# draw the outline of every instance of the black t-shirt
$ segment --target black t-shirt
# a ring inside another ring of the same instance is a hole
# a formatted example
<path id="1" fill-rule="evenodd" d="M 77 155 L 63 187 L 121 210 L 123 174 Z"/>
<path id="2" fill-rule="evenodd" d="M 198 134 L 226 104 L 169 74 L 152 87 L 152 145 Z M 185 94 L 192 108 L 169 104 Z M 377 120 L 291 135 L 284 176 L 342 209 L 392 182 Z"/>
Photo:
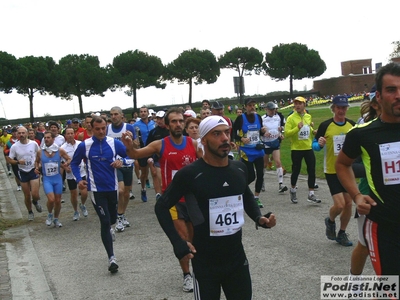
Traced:
<path id="1" fill-rule="evenodd" d="M 378 118 L 368 123 L 356 126 L 347 133 L 342 150 L 344 154 L 353 159 L 361 155 L 366 171 L 367 180 L 370 187 L 370 195 L 378 205 L 372 207 L 368 218 L 378 223 L 392 223 L 400 224 L 400 123 L 384 123 Z"/>
<path id="2" fill-rule="evenodd" d="M 243 205 L 244 210 L 254 222 L 261 214 L 253 194 L 247 184 L 247 168 L 242 162 L 229 160 L 228 167 L 214 167 L 206 163 L 202 158 L 193 163 L 183 168 L 176 173 L 171 183 L 156 204 L 156 212 L 160 222 L 174 246 L 179 244 L 179 239 L 173 231 L 173 223 L 167 209 L 171 207 L 185 194 L 194 194 L 186 201 L 195 201 L 196 203 L 186 202 L 190 218 L 203 221 L 194 223 L 194 237 L 193 244 L 197 250 L 196 257 L 216 263 L 241 256 L 244 252 L 241 240 L 242 232 L 240 227 L 235 227 L 234 223 L 242 219 L 239 214 L 232 213 L 231 205 Z M 224 234 L 218 232 L 219 225 L 222 227 L 227 224 L 232 226 L 232 231 L 227 230 Z M 220 208 L 215 215 L 216 204 L 222 206 L 226 205 L 226 209 Z M 210 218 L 210 211 L 215 212 Z M 161 205 L 164 213 L 160 211 Z M 174 251 L 178 258 L 178 252 Z"/>

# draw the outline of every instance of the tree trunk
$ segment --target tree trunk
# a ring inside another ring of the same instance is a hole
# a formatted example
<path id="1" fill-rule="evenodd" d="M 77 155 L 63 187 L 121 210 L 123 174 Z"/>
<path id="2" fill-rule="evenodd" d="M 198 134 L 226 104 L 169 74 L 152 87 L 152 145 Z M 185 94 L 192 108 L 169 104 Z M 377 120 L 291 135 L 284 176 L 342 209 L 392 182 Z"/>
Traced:
<path id="1" fill-rule="evenodd" d="M 132 88 L 133 102 L 133 111 L 136 111 L 137 109 L 137 97 L 136 88 Z"/>
<path id="2" fill-rule="evenodd" d="M 188 102 L 190 106 L 192 103 L 192 78 L 190 78 L 189 83 L 189 97 Z"/>
<path id="3" fill-rule="evenodd" d="M 80 118 L 84 118 L 83 107 L 82 99 L 82 95 L 80 94 L 78 95 L 78 99 L 80 114 Z"/>
<path id="4" fill-rule="evenodd" d="M 293 98 L 293 73 L 291 72 L 289 76 L 290 86 L 290 98 Z"/>
<path id="5" fill-rule="evenodd" d="M 29 106 L 30 112 L 30 122 L 32 123 L 34 122 L 33 105 L 33 96 L 34 98 L 33 92 L 30 88 L 29 91 L 29 95 L 28 93 L 29 102 L 30 102 L 29 104 L 30 108 Z"/>

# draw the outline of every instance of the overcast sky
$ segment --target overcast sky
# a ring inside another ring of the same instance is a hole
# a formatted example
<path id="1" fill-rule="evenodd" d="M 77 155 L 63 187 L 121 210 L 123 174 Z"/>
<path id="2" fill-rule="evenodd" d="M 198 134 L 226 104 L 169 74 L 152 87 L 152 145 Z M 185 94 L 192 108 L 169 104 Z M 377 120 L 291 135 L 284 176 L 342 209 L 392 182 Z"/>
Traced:
<path id="1" fill-rule="evenodd" d="M 387 63 L 389 55 L 393 50 L 392 42 L 400 40 L 395 12 L 399 12 L 400 0 L 374 2 L 362 0 L 330 1 L 298 0 L 280 1 L 254 0 L 240 1 L 208 1 L 173 0 L 167 1 L 109 1 L 15 0 L 9 1 L 1 0 L 0 5 L 0 26 L 1 30 L 0 51 L 8 52 L 18 58 L 26 56 L 51 56 L 56 61 L 69 54 L 88 54 L 98 56 L 102 67 L 112 62 L 114 57 L 124 52 L 137 49 L 159 57 L 164 64 L 171 62 L 182 52 L 193 48 L 210 50 L 217 57 L 236 47 L 255 47 L 264 54 L 280 43 L 301 43 L 318 52 L 327 65 L 327 71 L 317 79 L 341 76 L 340 62 L 357 59 L 372 59 L 372 66 L 379 62 Z M 138 106 L 149 104 L 180 104 L 188 102 L 188 85 L 167 84 L 166 90 L 147 88 L 138 91 Z M 221 97 L 234 97 L 233 76 L 238 76 L 234 71 L 222 70 L 221 75 L 215 84 L 193 86 L 193 102 Z M 47 113 L 53 115 L 79 113 L 78 99 L 68 101 L 49 96 L 34 95 L 34 116 L 39 117 Z M 0 117 L 11 119 L 29 116 L 29 98 L 14 93 L 7 95 L 0 93 Z M 98 97 L 84 98 L 83 107 L 85 111 L 107 110 L 116 105 L 126 108 L 133 106 L 132 99 L 121 92 L 108 93 L 104 98 Z M 278 90 L 289 90 L 289 81 L 275 82 L 265 75 L 245 77 L 246 95 L 263 94 Z M 294 90 L 312 89 L 312 80 L 294 81 Z"/>

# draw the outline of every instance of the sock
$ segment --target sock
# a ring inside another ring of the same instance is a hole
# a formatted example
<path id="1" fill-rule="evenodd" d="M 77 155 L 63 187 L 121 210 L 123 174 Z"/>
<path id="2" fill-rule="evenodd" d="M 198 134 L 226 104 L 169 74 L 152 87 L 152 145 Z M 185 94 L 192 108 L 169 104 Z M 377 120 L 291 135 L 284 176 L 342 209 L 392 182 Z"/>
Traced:
<path id="1" fill-rule="evenodd" d="M 312 190 L 313 191 L 309 191 L 309 195 L 312 196 L 310 195 L 314 195 L 314 191 Z"/>
<path id="2" fill-rule="evenodd" d="M 291 192 L 296 192 L 296 188 L 291 187 Z"/>
<path id="3" fill-rule="evenodd" d="M 341 228 L 338 233 L 338 236 L 341 234 L 345 233 L 345 230 L 341 230 Z"/>
<path id="4" fill-rule="evenodd" d="M 282 167 L 278 168 L 277 167 L 277 172 L 278 182 L 281 181 L 282 181 L 283 175 L 283 171 Z M 281 182 L 280 183 L 281 185 Z"/>
<path id="5" fill-rule="evenodd" d="M 183 273 L 183 274 L 184 279 L 187 275 L 191 276 L 190 272 L 188 273 Z"/>

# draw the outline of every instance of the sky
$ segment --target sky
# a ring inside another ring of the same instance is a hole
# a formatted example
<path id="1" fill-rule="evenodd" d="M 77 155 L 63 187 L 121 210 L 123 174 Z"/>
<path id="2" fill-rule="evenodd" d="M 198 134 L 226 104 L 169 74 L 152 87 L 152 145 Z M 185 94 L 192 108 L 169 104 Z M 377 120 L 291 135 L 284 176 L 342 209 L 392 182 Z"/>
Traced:
<path id="1" fill-rule="evenodd" d="M 69 54 L 86 54 L 98 56 L 101 66 L 109 65 L 115 56 L 130 50 L 139 50 L 159 57 L 165 65 L 177 58 L 181 52 L 194 48 L 211 51 L 217 58 L 236 47 L 253 47 L 265 54 L 281 43 L 301 43 L 319 52 L 327 67 L 326 72 L 317 78 L 294 81 L 294 90 L 311 90 L 313 80 L 341 76 L 341 62 L 358 59 L 372 59 L 372 66 L 380 62 L 386 65 L 393 50 L 392 42 L 400 40 L 396 17 L 390 12 L 399 11 L 400 0 L 384 0 L 377 2 L 361 0 L 342 1 L 290 0 L 274 1 L 270 0 L 224 1 L 159 0 L 147 1 L 118 0 L 114 1 L 62 0 L 15 0 L 9 1 L 1 0 L 0 5 L 0 26 L 1 30 L 0 49 L 18 58 L 26 56 L 50 56 L 56 61 Z M 187 84 L 168 83 L 164 90 L 149 87 L 137 91 L 138 107 L 144 105 L 187 104 L 189 89 Z M 192 102 L 223 97 L 235 97 L 233 79 L 238 74 L 231 70 L 221 70 L 221 74 L 216 83 L 193 86 Z M 78 98 L 69 101 L 51 96 L 35 95 L 33 102 L 35 119 L 45 115 L 79 114 Z M 0 93 L 0 117 L 12 119 L 29 117 L 29 99 L 14 92 L 10 94 Z M 105 97 L 91 97 L 83 99 L 83 111 L 109 110 L 113 105 L 125 109 L 133 106 L 132 98 L 119 91 L 113 93 L 107 92 Z M 289 80 L 277 82 L 264 75 L 245 76 L 245 95 L 264 94 L 275 91 L 289 91 Z M 380 21 L 374 22 L 374 16 Z"/>

